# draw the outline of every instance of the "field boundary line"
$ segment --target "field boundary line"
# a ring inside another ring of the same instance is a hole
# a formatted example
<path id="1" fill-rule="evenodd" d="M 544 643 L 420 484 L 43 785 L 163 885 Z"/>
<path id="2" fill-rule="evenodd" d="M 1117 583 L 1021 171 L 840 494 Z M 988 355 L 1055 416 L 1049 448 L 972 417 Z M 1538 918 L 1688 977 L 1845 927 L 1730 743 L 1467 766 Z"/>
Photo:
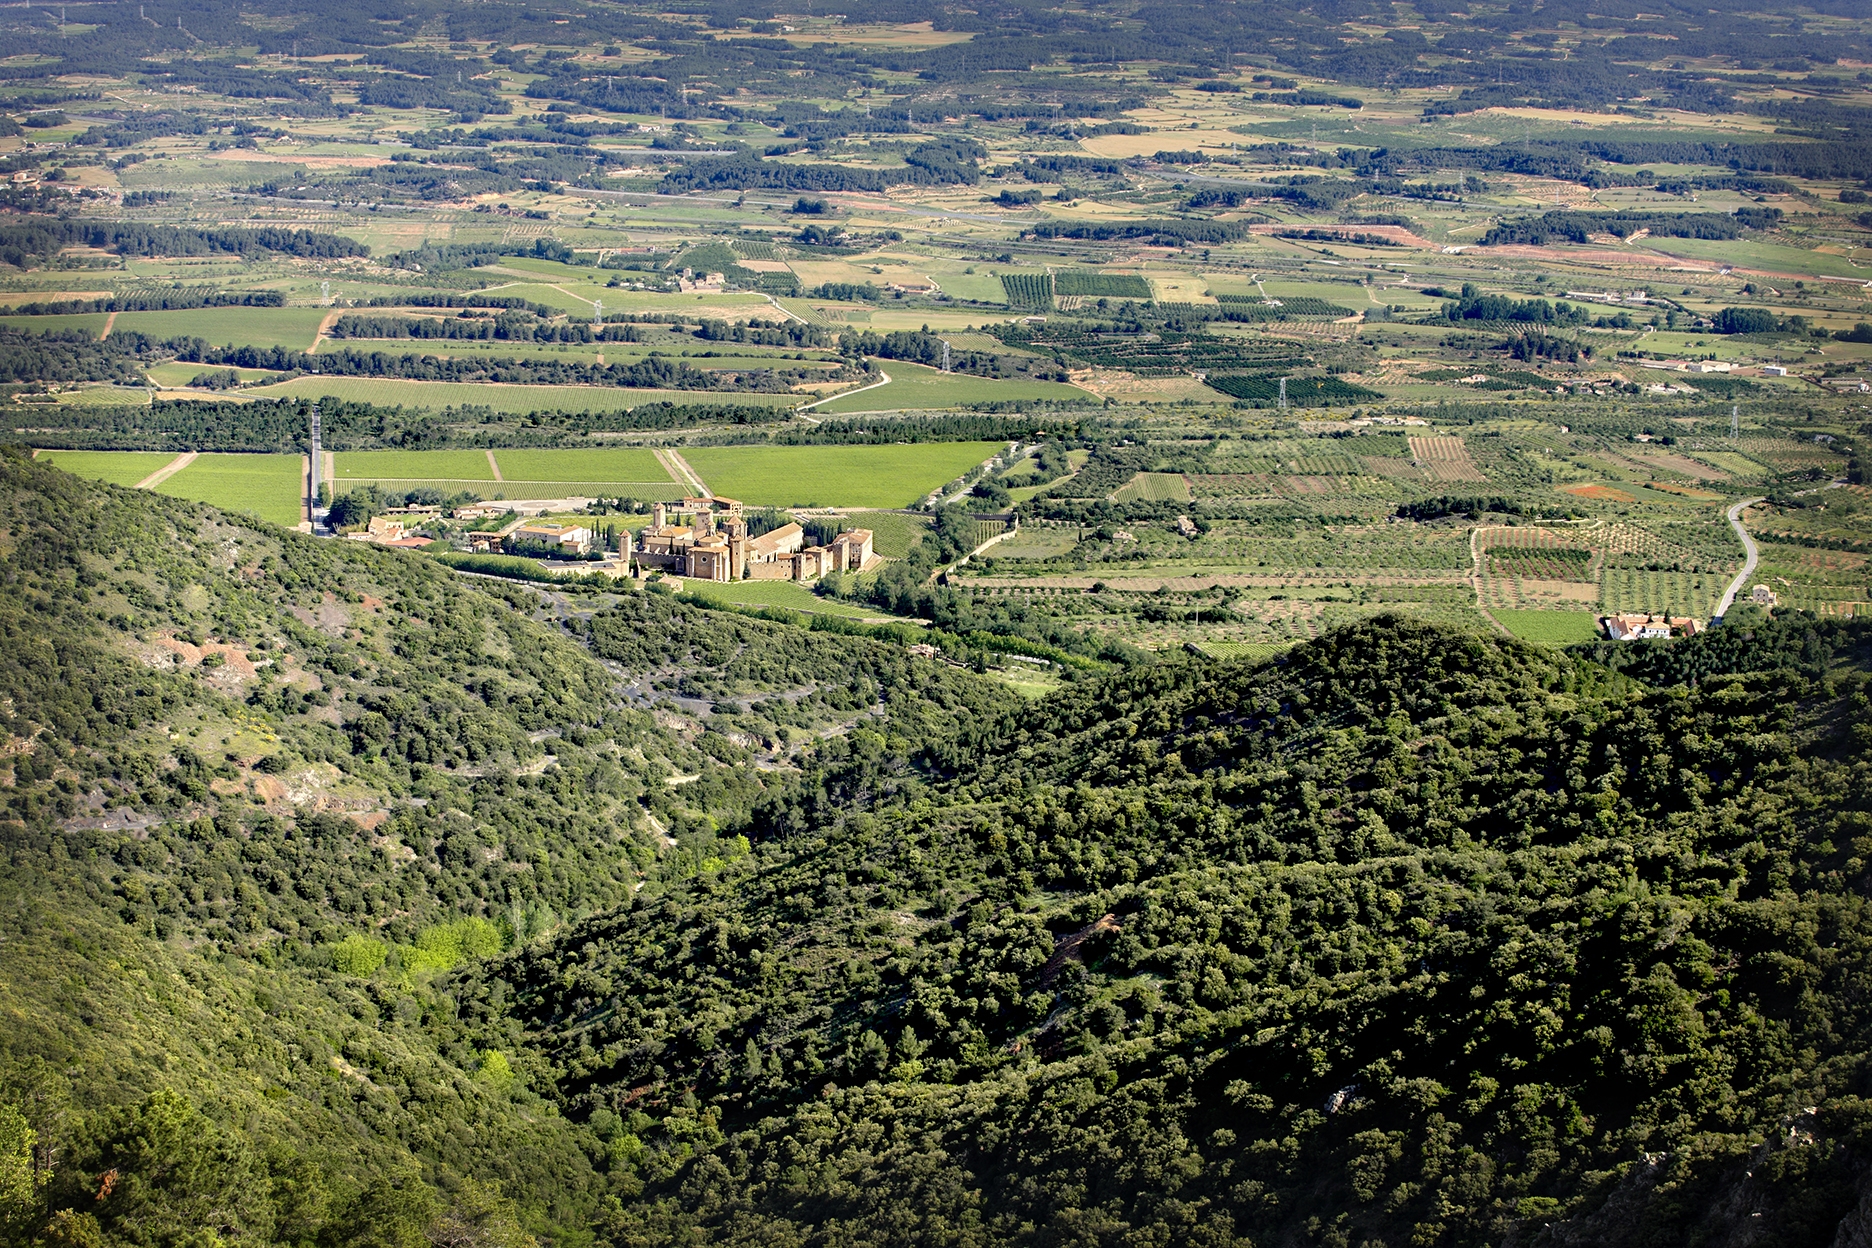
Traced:
<path id="1" fill-rule="evenodd" d="M 834 399 L 839 399 L 850 397 L 876 389 L 889 384 L 892 380 L 889 374 L 880 368 L 879 373 L 881 380 L 855 390 L 838 393 L 802 405 L 794 410 L 802 413 Z"/>
<path id="2" fill-rule="evenodd" d="M 486 459 L 493 476 L 495 482 L 505 482 L 502 471 L 495 457 L 493 449 L 489 448 L 485 452 Z"/>
<path id="3" fill-rule="evenodd" d="M 137 483 L 133 488 L 151 490 L 190 464 L 198 457 L 198 453 L 193 451 L 180 454 L 168 464 L 152 473 Z"/>
<path id="4" fill-rule="evenodd" d="M 659 454 L 680 485 L 685 483 L 694 489 L 697 497 L 713 497 L 712 493 L 704 481 L 677 451 L 665 448 Z"/>

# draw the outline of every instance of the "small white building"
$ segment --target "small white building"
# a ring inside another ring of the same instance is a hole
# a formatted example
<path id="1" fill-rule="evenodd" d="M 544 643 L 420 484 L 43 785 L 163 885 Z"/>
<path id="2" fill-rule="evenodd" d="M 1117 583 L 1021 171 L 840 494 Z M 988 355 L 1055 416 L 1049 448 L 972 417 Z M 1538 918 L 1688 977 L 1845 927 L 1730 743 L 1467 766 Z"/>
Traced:
<path id="1" fill-rule="evenodd" d="M 583 526 L 553 522 L 535 521 L 519 525 L 508 535 L 516 546 L 550 547 L 567 554 L 583 555 L 593 547 L 593 530 Z"/>
<path id="2" fill-rule="evenodd" d="M 1609 639 L 1621 641 L 1648 639 L 1665 639 L 1675 636 L 1693 636 L 1702 631 L 1701 622 L 1687 617 L 1669 617 L 1644 614 L 1620 614 L 1604 617 L 1603 623 Z"/>

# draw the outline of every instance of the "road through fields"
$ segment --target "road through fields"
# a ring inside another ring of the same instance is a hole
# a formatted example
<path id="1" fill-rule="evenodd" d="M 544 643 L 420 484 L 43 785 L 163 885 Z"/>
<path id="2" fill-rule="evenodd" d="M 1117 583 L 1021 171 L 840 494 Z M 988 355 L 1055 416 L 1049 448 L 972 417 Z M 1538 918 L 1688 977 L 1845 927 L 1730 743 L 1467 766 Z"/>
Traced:
<path id="1" fill-rule="evenodd" d="M 1753 574 L 1758 564 L 1759 552 L 1757 545 L 1740 520 L 1741 513 L 1748 507 L 1763 500 L 1757 497 L 1736 503 L 1728 510 L 1727 519 L 1744 546 L 1746 557 L 1744 566 L 1726 589 L 1713 618 L 1719 620 L 1725 616 L 1735 598 Z"/>

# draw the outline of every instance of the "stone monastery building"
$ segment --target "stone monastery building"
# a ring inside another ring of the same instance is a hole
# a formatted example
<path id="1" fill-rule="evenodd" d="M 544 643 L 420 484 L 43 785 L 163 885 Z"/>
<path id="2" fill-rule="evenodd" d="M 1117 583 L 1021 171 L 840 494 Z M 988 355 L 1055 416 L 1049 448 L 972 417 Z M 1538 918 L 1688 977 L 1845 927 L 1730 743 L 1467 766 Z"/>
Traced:
<path id="1" fill-rule="evenodd" d="M 865 529 L 847 530 L 825 546 L 805 547 L 803 527 L 793 522 L 751 539 L 740 501 L 721 497 L 689 497 L 672 508 L 657 502 L 651 522 L 633 541 L 630 556 L 640 571 L 660 571 L 704 581 L 769 580 L 815 581 L 833 571 L 861 571 L 875 566 L 880 560 L 873 550 L 873 532 Z"/>

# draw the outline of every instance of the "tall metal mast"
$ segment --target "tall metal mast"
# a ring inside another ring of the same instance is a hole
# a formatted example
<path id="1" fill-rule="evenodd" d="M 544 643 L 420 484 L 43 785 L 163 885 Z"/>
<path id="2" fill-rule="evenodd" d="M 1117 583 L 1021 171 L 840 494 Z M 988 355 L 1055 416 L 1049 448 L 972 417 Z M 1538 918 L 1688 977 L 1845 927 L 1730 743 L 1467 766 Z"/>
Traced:
<path id="1" fill-rule="evenodd" d="M 310 478 L 308 512 L 308 519 L 314 519 L 319 505 L 320 486 L 322 482 L 321 417 L 319 406 L 315 402 L 310 411 Z"/>

